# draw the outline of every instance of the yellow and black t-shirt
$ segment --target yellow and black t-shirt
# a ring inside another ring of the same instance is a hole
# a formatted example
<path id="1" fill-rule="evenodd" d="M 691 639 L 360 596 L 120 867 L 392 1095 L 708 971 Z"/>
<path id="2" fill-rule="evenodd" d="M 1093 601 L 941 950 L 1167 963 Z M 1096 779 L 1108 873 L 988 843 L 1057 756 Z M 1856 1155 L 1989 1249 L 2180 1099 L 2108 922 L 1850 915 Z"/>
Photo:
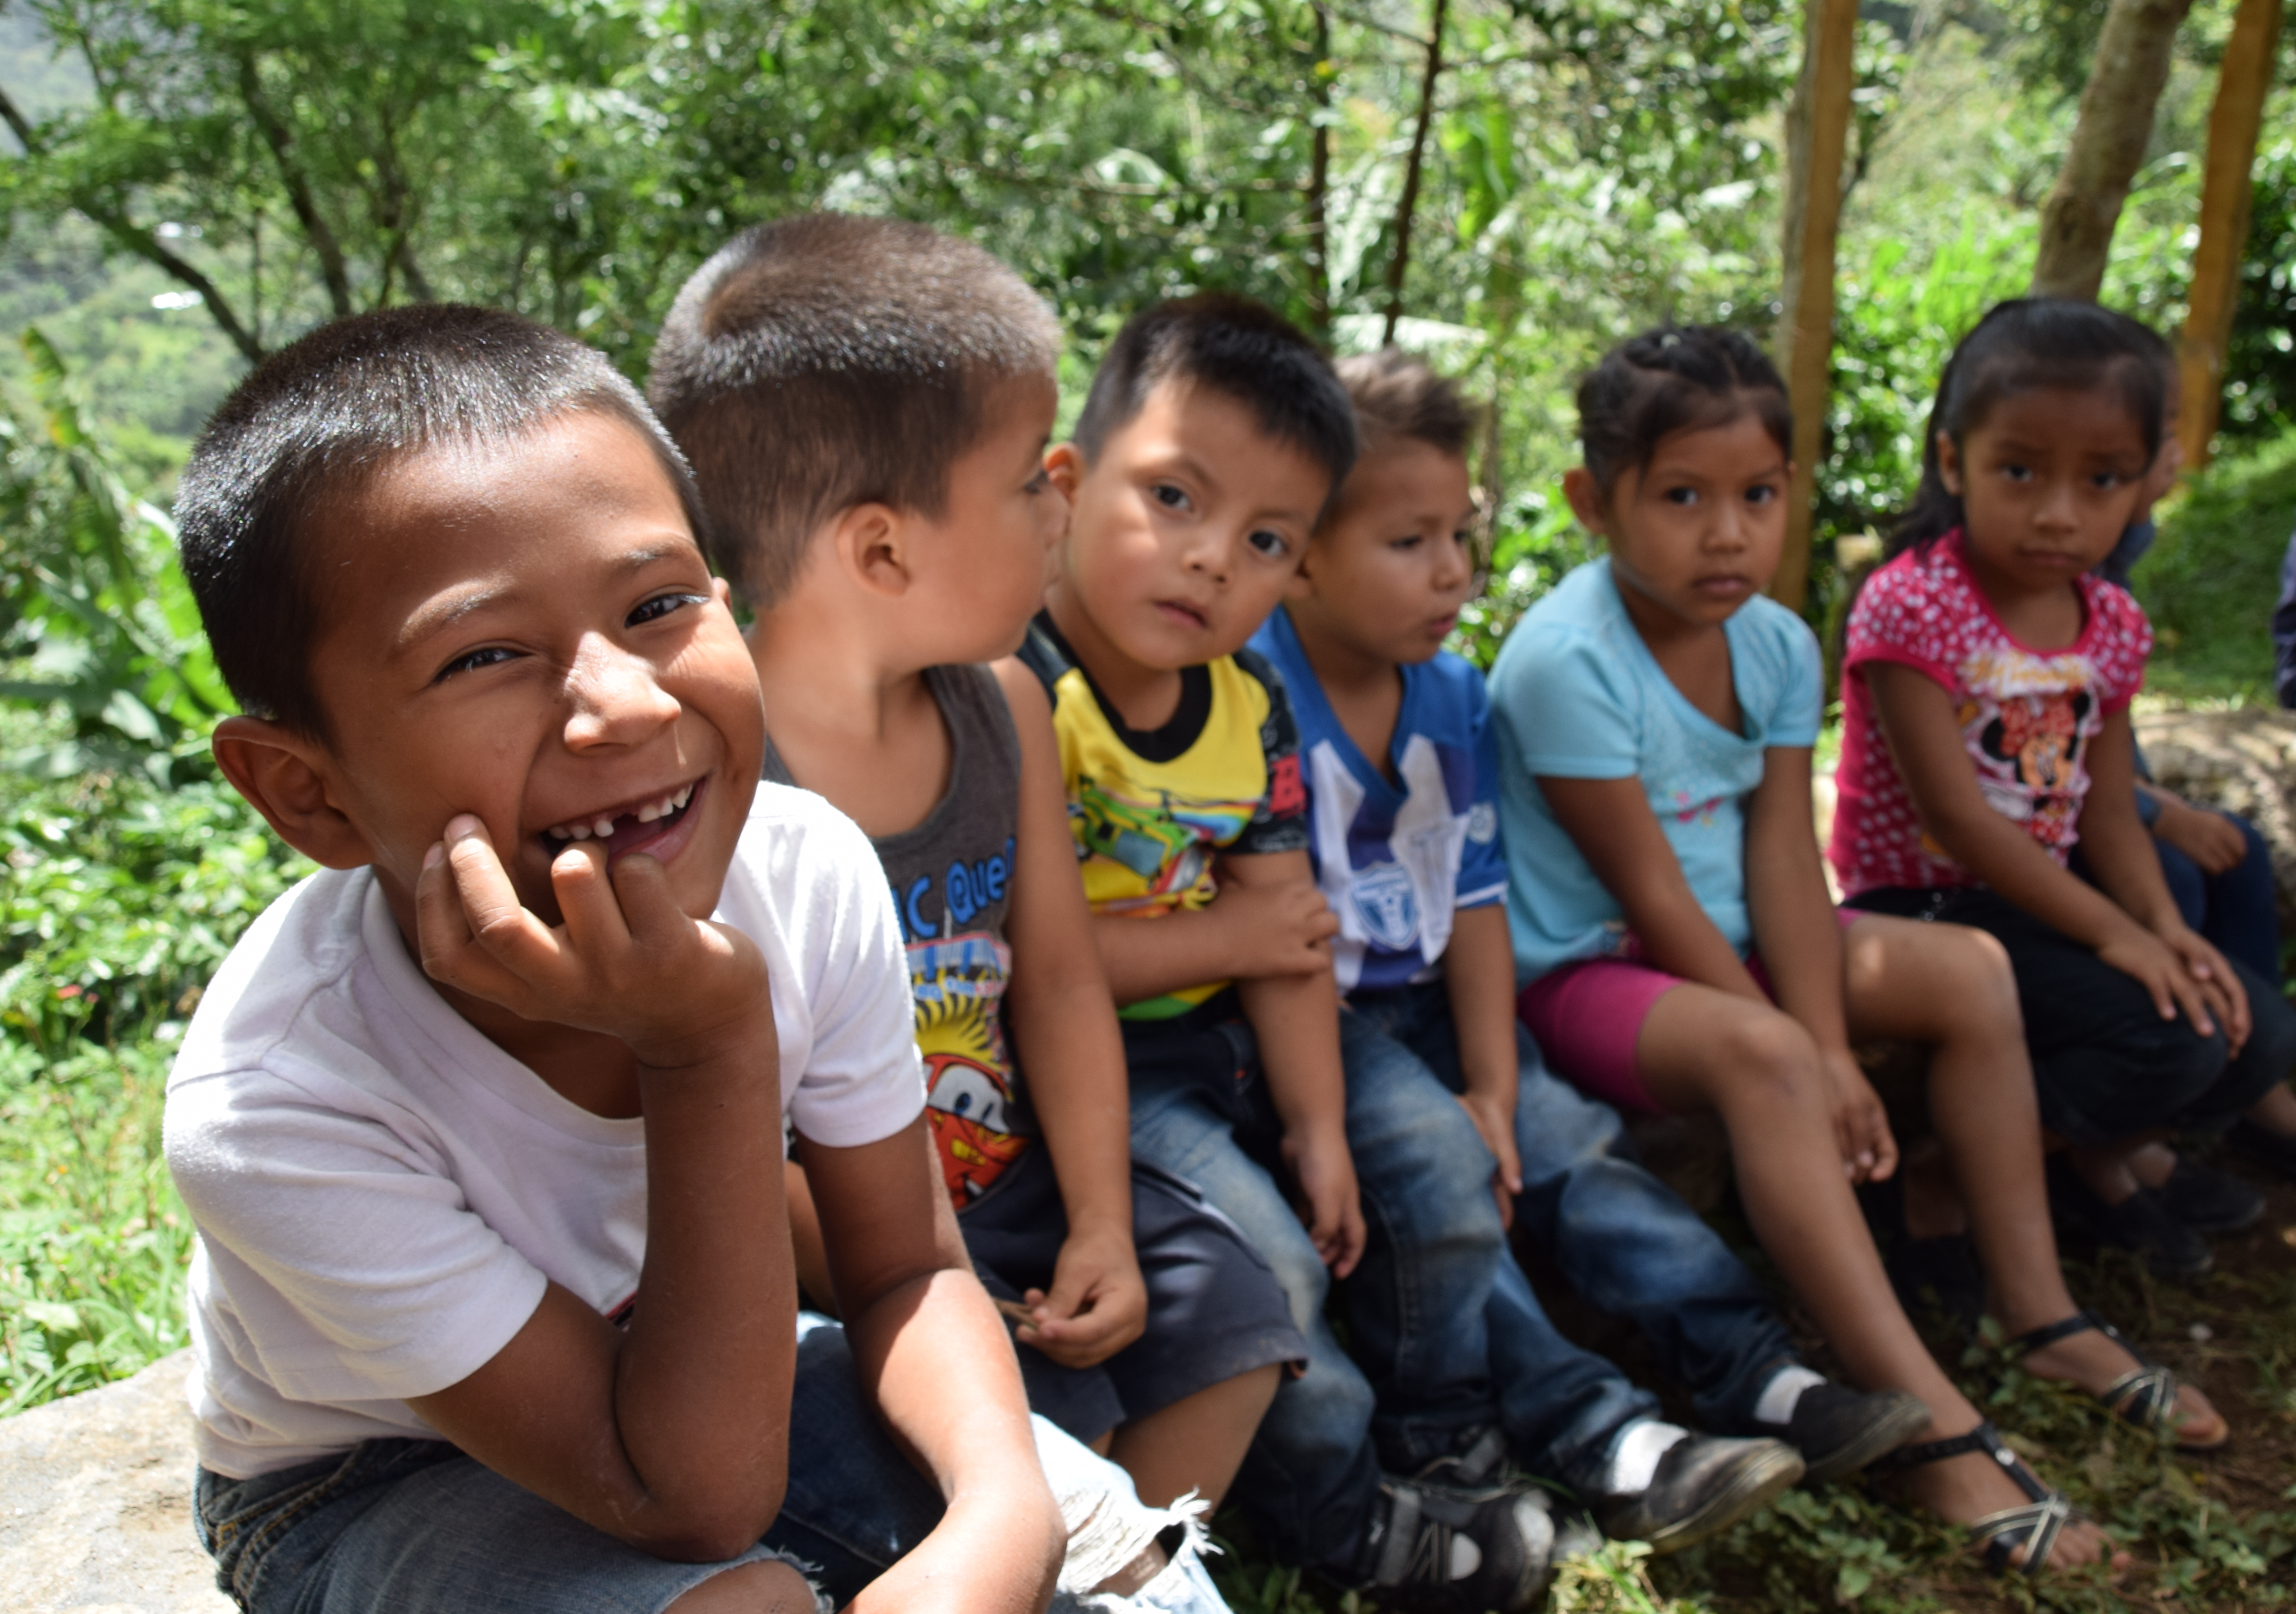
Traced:
<path id="1" fill-rule="evenodd" d="M 1249 650 L 1182 672 L 1182 697 L 1173 717 L 1154 731 L 1132 730 L 1103 696 L 1046 614 L 1039 613 L 1020 653 L 1052 700 L 1072 833 L 1092 910 L 1148 918 L 1205 907 L 1218 891 L 1213 864 L 1218 855 L 1305 850 L 1308 836 L 1295 729 L 1281 679 L 1266 660 Z M 1132 1021 L 1167 1020 L 1186 1012 L 1229 984 L 1217 979 L 1122 1008 L 1120 1017 Z"/>

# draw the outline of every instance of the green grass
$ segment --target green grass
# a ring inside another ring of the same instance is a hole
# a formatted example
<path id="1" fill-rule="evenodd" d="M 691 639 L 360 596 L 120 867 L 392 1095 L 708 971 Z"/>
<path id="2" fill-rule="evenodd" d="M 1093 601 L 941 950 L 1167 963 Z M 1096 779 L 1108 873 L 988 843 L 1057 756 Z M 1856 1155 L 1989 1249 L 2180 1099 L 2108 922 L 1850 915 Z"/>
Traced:
<path id="1" fill-rule="evenodd" d="M 2278 592 L 2279 567 L 2296 523 L 2296 430 L 2238 456 L 2216 463 L 2163 510 L 2160 539 L 2135 576 L 2136 593 L 2154 624 L 2159 646 L 2147 681 L 2153 692 L 2179 700 L 2270 704 L 2272 655 L 2267 622 Z"/>

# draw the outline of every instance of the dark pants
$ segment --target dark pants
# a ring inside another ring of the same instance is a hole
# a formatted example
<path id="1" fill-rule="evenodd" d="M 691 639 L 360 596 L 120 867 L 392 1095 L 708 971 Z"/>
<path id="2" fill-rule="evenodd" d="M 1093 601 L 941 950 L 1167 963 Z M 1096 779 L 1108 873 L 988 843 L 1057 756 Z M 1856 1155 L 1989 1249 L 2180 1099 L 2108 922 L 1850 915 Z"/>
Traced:
<path id="1" fill-rule="evenodd" d="M 2267 846 L 2255 826 L 2237 815 L 2222 815 L 2242 832 L 2248 847 L 2243 860 L 2220 874 L 2209 874 L 2177 847 L 2156 838 L 2154 843 L 2169 888 L 2186 923 L 2234 959 L 2277 988 L 2282 981 L 2276 881 Z"/>
<path id="2" fill-rule="evenodd" d="M 2213 1129 L 2223 1126 L 2288 1075 L 2296 1059 L 2296 1014 L 2274 986 L 2233 958 L 2251 1004 L 2252 1035 L 2236 1057 L 2230 1054 L 2222 1028 L 2201 1036 L 2183 1015 L 2164 1021 L 2141 983 L 2101 961 L 2095 954 L 1989 889 L 1883 888 L 1862 892 L 1846 905 L 1866 911 L 1968 925 L 1993 935 L 2006 949 L 2015 974 L 2042 1120 L 2050 1131 L 2075 1145 L 2101 1146 L 2158 1128 Z"/>

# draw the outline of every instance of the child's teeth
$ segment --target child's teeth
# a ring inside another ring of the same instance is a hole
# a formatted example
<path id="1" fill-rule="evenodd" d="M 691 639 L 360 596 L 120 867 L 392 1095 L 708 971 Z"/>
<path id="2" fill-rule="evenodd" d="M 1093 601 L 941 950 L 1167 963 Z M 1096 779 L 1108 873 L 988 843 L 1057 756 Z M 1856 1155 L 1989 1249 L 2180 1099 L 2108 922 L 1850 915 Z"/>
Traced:
<path id="1" fill-rule="evenodd" d="M 600 817 L 592 826 L 593 832 L 598 838 L 604 839 L 611 838 L 614 832 L 614 819 L 607 817 Z"/>
<path id="2" fill-rule="evenodd" d="M 663 807 L 659 804 L 650 803 L 639 808 L 635 815 L 641 823 L 654 822 L 663 815 Z"/>
<path id="3" fill-rule="evenodd" d="M 673 810 L 681 810 L 687 805 L 694 786 L 690 784 L 676 793 L 672 800 Z"/>
<path id="4" fill-rule="evenodd" d="M 579 840 L 589 839 L 591 832 L 587 825 L 575 824 L 568 828 L 566 833 L 570 840 Z"/>

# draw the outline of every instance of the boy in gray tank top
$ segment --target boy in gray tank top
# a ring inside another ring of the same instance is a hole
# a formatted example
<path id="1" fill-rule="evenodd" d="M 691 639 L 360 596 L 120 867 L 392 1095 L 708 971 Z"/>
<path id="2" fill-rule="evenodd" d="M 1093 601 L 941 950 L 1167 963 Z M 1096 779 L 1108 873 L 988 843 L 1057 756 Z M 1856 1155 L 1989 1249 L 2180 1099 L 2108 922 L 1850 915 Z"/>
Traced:
<path id="1" fill-rule="evenodd" d="M 689 285 L 657 351 L 651 393 L 694 465 L 713 519 L 713 556 L 758 613 L 750 641 L 766 695 L 769 775 L 818 791 L 869 832 L 882 861 L 906 946 L 935 1144 L 968 1254 L 1012 1319 L 1032 1409 L 1112 1455 L 1152 1505 L 1225 1492 L 1287 1364 L 1308 1354 L 1274 1276 L 1239 1231 L 1183 1181 L 1131 1165 L 1124 1053 L 1075 865 L 1049 705 L 1029 673 L 977 666 L 1015 651 L 1041 596 L 1046 553 L 1066 523 L 1066 503 L 1041 472 L 1055 403 L 1056 329 L 1036 296 L 987 254 L 916 226 L 857 218 L 787 220 L 748 233 Z M 806 1290 L 825 1305 L 847 1280 L 808 1242 L 800 1172 L 792 1171 L 792 1215 Z"/>

